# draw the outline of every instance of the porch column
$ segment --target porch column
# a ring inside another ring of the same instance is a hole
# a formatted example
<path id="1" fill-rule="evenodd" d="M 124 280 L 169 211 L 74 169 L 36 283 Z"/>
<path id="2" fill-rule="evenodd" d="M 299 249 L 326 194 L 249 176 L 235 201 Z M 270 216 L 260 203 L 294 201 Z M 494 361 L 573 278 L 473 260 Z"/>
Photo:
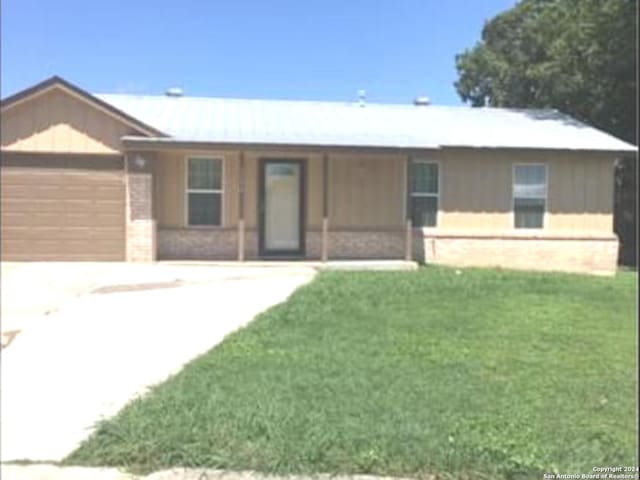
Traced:
<path id="1" fill-rule="evenodd" d="M 407 193 L 405 202 L 406 206 L 405 216 L 406 220 L 405 259 L 407 261 L 411 261 L 413 257 L 412 250 L 412 241 L 413 233 L 411 213 L 411 194 L 410 196 L 411 188 L 411 161 L 410 157 L 407 157 L 406 162 L 406 191 Z"/>
<path id="2" fill-rule="evenodd" d="M 406 234 L 405 257 L 405 261 L 411 261 L 412 259 L 412 221 L 409 217 L 406 222 Z"/>
<path id="3" fill-rule="evenodd" d="M 150 152 L 130 152 L 125 156 L 126 184 L 126 258 L 127 262 L 152 262 L 156 260 L 156 223 L 153 217 L 153 166 L 154 154 Z"/>
<path id="4" fill-rule="evenodd" d="M 328 262 L 328 231 L 329 225 L 328 215 L 329 211 L 328 198 L 328 153 L 323 153 L 323 163 L 322 201 L 322 209 L 323 213 L 322 224 L 322 234 L 321 257 L 322 262 Z"/>
<path id="5" fill-rule="evenodd" d="M 243 262 L 245 259 L 245 225 L 244 210 L 245 166 L 244 152 L 240 152 L 238 179 L 238 250 L 237 257 L 239 262 Z"/>

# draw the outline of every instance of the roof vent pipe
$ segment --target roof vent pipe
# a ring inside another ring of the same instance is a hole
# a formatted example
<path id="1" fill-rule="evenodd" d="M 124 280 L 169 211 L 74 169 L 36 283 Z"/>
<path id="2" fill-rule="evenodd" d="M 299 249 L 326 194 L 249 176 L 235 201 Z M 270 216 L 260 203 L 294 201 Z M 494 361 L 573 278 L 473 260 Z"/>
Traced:
<path id="1" fill-rule="evenodd" d="M 431 102 L 430 101 L 428 97 L 424 96 L 419 96 L 415 98 L 413 102 L 415 106 L 425 106 L 430 105 Z"/>
<path id="2" fill-rule="evenodd" d="M 358 98 L 358 103 L 360 107 L 364 107 L 366 104 L 366 94 L 365 90 L 358 90 L 357 94 Z"/>
<path id="3" fill-rule="evenodd" d="M 171 87 L 166 90 L 165 95 L 171 97 L 179 97 L 183 96 L 183 91 L 181 88 L 177 87 Z"/>

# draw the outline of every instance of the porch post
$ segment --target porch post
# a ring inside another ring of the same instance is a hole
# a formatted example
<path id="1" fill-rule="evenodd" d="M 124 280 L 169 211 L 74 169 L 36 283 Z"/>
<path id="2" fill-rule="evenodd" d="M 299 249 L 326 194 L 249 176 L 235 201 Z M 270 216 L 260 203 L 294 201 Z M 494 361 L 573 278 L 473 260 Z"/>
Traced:
<path id="1" fill-rule="evenodd" d="M 238 248 L 237 257 L 239 262 L 243 262 L 245 259 L 245 231 L 244 208 L 244 176 L 245 172 L 244 157 L 244 151 L 240 152 L 238 179 Z"/>
<path id="2" fill-rule="evenodd" d="M 412 261 L 412 221 L 409 217 L 406 222 L 406 234 L 405 257 L 405 261 Z"/>
<path id="3" fill-rule="evenodd" d="M 328 222 L 329 224 L 328 215 L 328 155 L 325 151 L 323 155 L 323 166 L 322 201 L 323 218 L 322 219 L 322 236 L 321 257 L 321 261 L 325 264 L 328 260 Z"/>
<path id="4" fill-rule="evenodd" d="M 406 198 L 405 202 L 406 206 L 405 216 L 406 220 L 406 228 L 405 251 L 405 261 L 411 261 L 413 256 L 412 253 L 412 229 L 411 206 L 411 198 L 410 194 L 411 188 L 411 161 L 410 157 L 407 157 L 406 162 Z"/>

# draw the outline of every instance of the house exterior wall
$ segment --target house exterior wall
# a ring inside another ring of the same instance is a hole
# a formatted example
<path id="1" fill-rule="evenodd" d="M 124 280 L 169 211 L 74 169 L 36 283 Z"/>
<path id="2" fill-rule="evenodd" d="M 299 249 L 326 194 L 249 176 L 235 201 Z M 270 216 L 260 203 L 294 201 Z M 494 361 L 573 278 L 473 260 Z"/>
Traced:
<path id="1" fill-rule="evenodd" d="M 237 229 L 239 214 L 239 199 L 240 151 L 184 151 L 158 152 L 155 164 L 155 183 L 154 192 L 158 230 L 158 254 L 160 258 L 191 258 L 232 259 L 237 256 Z M 350 155 L 329 156 L 329 221 L 332 226 L 329 236 L 329 250 L 335 258 L 401 258 L 404 244 L 401 240 L 404 230 L 404 163 L 399 155 L 354 153 Z M 321 244 L 323 173 L 323 158 L 321 153 L 305 151 L 295 152 L 271 150 L 244 152 L 244 216 L 247 235 L 245 254 L 247 259 L 257 259 L 259 159 L 303 159 L 306 163 L 306 236 L 305 249 L 307 258 L 319 259 L 321 255 Z M 197 155 L 223 159 L 223 212 L 222 225 L 218 227 L 188 227 L 186 219 L 186 158 Z"/>
<path id="2" fill-rule="evenodd" d="M 2 115 L 1 144 L 3 150 L 19 152 L 80 153 L 101 154 L 121 153 L 120 140 L 122 136 L 133 133 L 133 129 L 66 92 L 55 88 L 3 110 Z"/>
<path id="3" fill-rule="evenodd" d="M 593 153 L 505 151 L 499 150 L 447 149 L 410 154 L 412 158 L 436 161 L 441 166 L 438 227 L 414 230 L 414 247 L 418 260 L 455 265 L 486 265 L 532 269 L 545 268 L 541 258 L 553 258 L 553 265 L 561 269 L 580 271 L 614 271 L 616 263 L 617 241 L 612 232 L 613 200 L 613 160 L 606 155 Z M 236 258 L 238 241 L 240 149 L 232 151 L 184 151 L 159 153 L 155 167 L 159 258 Z M 330 258 L 403 258 L 405 249 L 406 169 L 407 154 L 349 152 L 328 154 L 328 176 L 329 224 L 328 249 Z M 321 254 L 323 167 L 322 153 L 315 151 L 285 151 L 244 151 L 244 214 L 246 230 L 245 259 L 257 259 L 258 217 L 258 172 L 260 158 L 293 158 L 306 160 L 306 258 L 319 259 Z M 191 154 L 224 158 L 223 225 L 211 228 L 187 228 L 185 218 L 185 159 Z M 542 230 L 526 231 L 513 229 L 512 196 L 512 168 L 516 163 L 542 163 L 548 166 L 548 192 L 545 225 Z"/>
<path id="4" fill-rule="evenodd" d="M 239 152 L 217 151 L 165 151 L 156 153 L 156 157 L 153 163 L 154 175 L 154 192 L 155 214 L 159 228 L 171 228 L 175 229 L 188 228 L 186 213 L 186 172 L 187 158 L 192 157 L 203 156 L 223 159 L 223 176 L 222 227 L 236 226 L 238 215 L 238 168 Z"/>
<path id="5" fill-rule="evenodd" d="M 329 219 L 333 229 L 346 230 L 357 228 L 403 228 L 405 221 L 405 174 L 406 156 L 394 154 L 366 154 L 353 153 L 329 155 Z M 314 180 L 318 181 L 322 177 L 318 176 Z"/>
<path id="6" fill-rule="evenodd" d="M 613 159 L 601 154 L 587 153 L 509 152 L 499 151 L 451 149 L 412 155 L 413 158 L 437 161 L 441 168 L 440 209 L 437 232 L 502 234 L 513 233 L 512 194 L 512 170 L 515 163 L 542 163 L 548 166 L 548 191 L 545 227 L 535 233 L 545 235 L 568 234 L 575 235 L 596 234 L 611 235 L 613 226 Z M 405 223 L 406 185 L 406 154 L 329 154 L 329 218 L 332 228 L 346 229 L 387 228 L 403 228 Z M 223 227 L 235 227 L 238 219 L 239 151 L 181 151 L 177 152 L 159 152 L 155 164 L 156 217 L 160 228 L 186 228 L 185 182 L 186 160 L 189 156 L 205 155 L 224 159 Z M 290 153 L 265 151 L 245 153 L 245 220 L 247 228 L 258 228 L 258 163 L 260 158 L 302 158 L 307 160 L 307 226 L 311 229 L 320 228 L 322 219 L 322 155 L 318 153 Z"/>
<path id="7" fill-rule="evenodd" d="M 603 154 L 584 152 L 507 151 L 500 150 L 446 149 L 439 152 L 427 152 L 417 157 L 440 162 L 441 173 L 440 213 L 437 231 L 499 234 L 513 231 L 512 200 L 512 172 L 514 163 L 541 163 L 548 166 L 548 181 L 547 210 L 543 234 L 571 233 L 576 235 L 597 233 L 611 235 L 613 227 L 613 158 Z"/>
<path id="8" fill-rule="evenodd" d="M 404 160 L 398 155 L 375 154 L 369 155 L 358 154 L 346 155 L 330 155 L 329 162 L 329 207 L 331 224 L 339 228 L 403 227 L 405 198 L 404 187 Z M 176 152 L 159 152 L 155 164 L 155 190 L 158 226 L 162 228 L 186 228 L 186 159 L 190 156 L 205 156 L 224 159 L 223 227 L 236 227 L 238 217 L 239 151 L 180 151 Z M 306 217 L 308 229 L 320 229 L 322 222 L 322 154 L 307 152 L 296 153 L 272 151 L 248 152 L 244 153 L 245 175 L 245 221 L 247 229 L 258 228 L 258 171 L 260 158 L 279 159 L 305 159 L 307 168 L 306 185 L 306 198 L 307 202 Z"/>
<path id="9" fill-rule="evenodd" d="M 48 173 L 35 181 L 55 196 L 63 189 L 65 198 L 80 208 L 73 218 L 84 217 L 105 189 L 99 185 L 89 188 L 80 181 L 68 188 L 71 173 L 95 157 L 127 157 L 108 190 L 115 192 L 113 216 L 125 219 L 126 258 L 131 261 L 153 261 L 158 253 L 159 258 L 239 258 L 240 218 L 244 219 L 244 259 L 258 258 L 259 216 L 259 159 L 304 159 L 306 167 L 305 188 L 305 257 L 316 259 L 321 257 L 324 208 L 324 158 L 328 159 L 327 193 L 328 247 L 329 258 L 404 258 L 406 245 L 407 163 L 410 158 L 437 161 L 440 171 L 438 226 L 412 229 L 414 257 L 429 263 L 606 272 L 615 271 L 618 242 L 613 232 L 613 154 L 589 152 L 455 148 L 410 152 L 401 149 L 315 148 L 263 148 L 228 146 L 223 150 L 168 150 L 163 147 L 140 152 L 124 151 L 121 139 L 124 135 L 150 133 L 147 127 L 62 84 L 53 84 L 3 104 L 0 140 L 3 156 L 23 155 L 7 172 L 9 201 L 2 204 L 2 219 L 14 219 L 29 225 L 29 232 L 38 242 L 49 240 L 35 231 L 48 228 L 43 215 L 37 215 L 38 205 L 24 211 L 24 184 L 41 172 L 20 173 L 38 155 L 38 169 L 49 172 L 63 161 L 54 181 Z M 191 155 L 223 158 L 222 222 L 218 227 L 195 228 L 187 226 L 186 183 L 186 160 Z M 541 163 L 547 167 L 548 188 L 544 228 L 535 230 L 513 229 L 512 175 L 515 163 Z M 103 183 L 114 172 L 84 175 Z M 148 160 L 144 165 L 131 164 L 128 160 L 139 155 Z M 89 236 L 100 237 L 100 228 L 86 227 Z M 74 227 L 69 223 L 60 227 L 64 235 L 71 234 Z M 43 192 L 29 199 L 35 205 L 46 196 Z M 50 254 L 57 258 L 64 247 L 54 247 Z M 242 210 L 239 185 L 244 184 Z M 87 249 L 87 259 L 97 251 Z M 52 209 L 47 218 L 56 217 Z"/>
<path id="10" fill-rule="evenodd" d="M 462 149 L 439 152 L 442 171 L 441 209 L 438 229 L 424 229 L 421 248 L 426 262 L 457 266 L 501 267 L 534 270 L 556 270 L 610 274 L 615 272 L 617 265 L 618 241 L 613 232 L 613 211 L 614 165 L 612 157 L 603 154 L 582 152 L 500 151 Z M 513 165 L 518 163 L 541 163 L 547 166 L 548 187 L 544 228 L 530 231 L 513 228 L 512 195 L 512 177 Z"/>

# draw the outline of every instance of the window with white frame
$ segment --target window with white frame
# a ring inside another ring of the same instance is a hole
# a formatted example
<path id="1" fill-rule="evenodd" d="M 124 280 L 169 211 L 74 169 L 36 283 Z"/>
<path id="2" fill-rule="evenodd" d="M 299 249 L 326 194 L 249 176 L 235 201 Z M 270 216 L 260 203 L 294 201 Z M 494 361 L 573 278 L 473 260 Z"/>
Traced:
<path id="1" fill-rule="evenodd" d="M 214 158 L 201 158 L 193 157 L 187 159 L 187 210 L 188 226 L 216 226 L 221 225 L 222 199 L 222 160 Z"/>
<path id="2" fill-rule="evenodd" d="M 437 224 L 437 216 L 439 205 L 439 167 L 438 163 L 419 160 L 415 160 L 411 162 L 409 170 L 409 186 L 410 216 L 412 221 L 412 225 L 418 227 L 435 227 Z"/>
<path id="3" fill-rule="evenodd" d="M 545 165 L 541 164 L 531 164 L 527 165 L 515 165 L 513 172 L 513 196 L 514 228 L 534 228 L 541 229 L 544 225 L 544 217 L 546 205 L 547 189 L 547 170 Z"/>

